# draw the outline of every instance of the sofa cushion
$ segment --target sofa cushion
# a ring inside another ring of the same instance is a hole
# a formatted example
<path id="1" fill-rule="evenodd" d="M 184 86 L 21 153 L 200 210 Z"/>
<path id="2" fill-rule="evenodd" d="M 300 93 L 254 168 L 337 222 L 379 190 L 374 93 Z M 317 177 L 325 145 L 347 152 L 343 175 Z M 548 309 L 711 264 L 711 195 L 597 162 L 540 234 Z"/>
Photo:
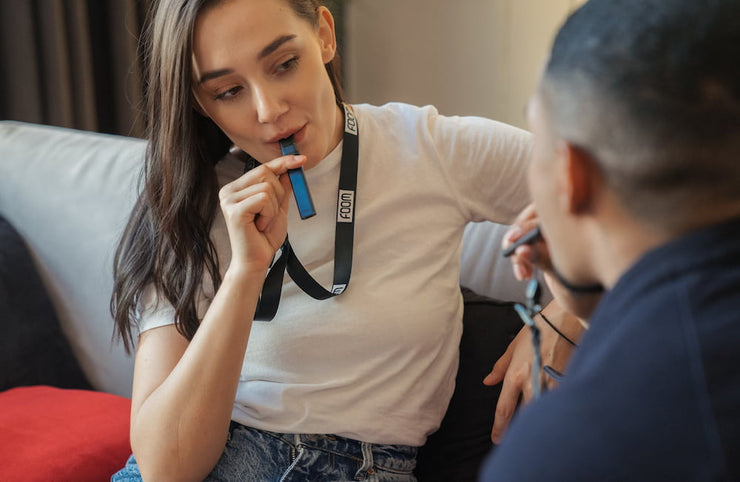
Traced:
<path id="1" fill-rule="evenodd" d="M 130 453 L 129 436 L 129 423 L 130 401 L 122 397 L 95 391 L 63 389 L 45 386 L 15 388 L 0 393 L 0 451 L 2 462 L 0 466 L 0 481 L 38 481 L 65 480 L 81 482 L 110 480 L 110 476 L 124 465 Z"/>
<path id="2" fill-rule="evenodd" d="M 89 384 L 81 370 L 66 339 L 61 330 L 57 317 L 24 243 L 14 228 L 0 216 L 0 318 L 0 391 L 17 386 L 43 384 L 66 388 L 89 388 Z"/>
<path id="3" fill-rule="evenodd" d="M 490 436 L 496 405 L 502 384 L 495 386 L 484 386 L 482 381 L 519 331 L 523 325 L 511 302 L 501 302 L 479 295 L 463 287 L 464 308 L 462 336 L 460 346 L 460 360 L 455 389 L 445 416 L 438 431 L 431 435 L 419 452 L 416 474 L 420 482 L 475 481 L 481 462 L 493 447 Z"/>
<path id="4" fill-rule="evenodd" d="M 114 251 L 136 197 L 138 179 L 147 142 L 141 140 L 54 127 L 0 120 L 0 215 L 9 221 L 24 239 L 46 288 L 62 328 L 78 361 L 89 381 L 95 389 L 128 397 L 131 393 L 133 366 L 133 357 L 126 354 L 122 344 L 112 343 L 113 323 L 109 304 L 113 286 L 112 268 Z"/>

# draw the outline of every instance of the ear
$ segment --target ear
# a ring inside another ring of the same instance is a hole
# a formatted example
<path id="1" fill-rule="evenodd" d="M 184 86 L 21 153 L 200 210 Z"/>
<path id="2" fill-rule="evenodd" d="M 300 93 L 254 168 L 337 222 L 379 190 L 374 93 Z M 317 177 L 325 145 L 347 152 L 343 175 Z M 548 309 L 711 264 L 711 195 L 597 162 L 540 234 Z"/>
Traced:
<path id="1" fill-rule="evenodd" d="M 562 189 L 560 195 L 563 206 L 568 212 L 575 215 L 587 213 L 593 208 L 601 180 L 601 173 L 597 163 L 591 154 L 582 148 L 564 141 L 561 141 L 558 147 L 558 156 L 561 161 L 561 168 L 559 173 Z"/>
<path id="2" fill-rule="evenodd" d="M 320 43 L 322 58 L 324 64 L 328 63 L 336 56 L 337 43 L 336 39 L 334 18 L 329 10 L 325 6 L 320 6 L 318 12 L 318 19 L 319 23 L 318 28 L 318 35 Z"/>

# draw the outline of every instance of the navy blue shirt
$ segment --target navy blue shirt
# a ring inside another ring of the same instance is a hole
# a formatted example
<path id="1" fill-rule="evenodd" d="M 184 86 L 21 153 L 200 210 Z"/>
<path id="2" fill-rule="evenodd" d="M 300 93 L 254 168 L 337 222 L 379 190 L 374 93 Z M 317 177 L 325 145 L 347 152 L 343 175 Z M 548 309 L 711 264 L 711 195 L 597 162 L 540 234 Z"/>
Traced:
<path id="1" fill-rule="evenodd" d="M 572 481 L 649 480 L 682 481 L 740 480 L 740 220 L 694 232 L 647 253 L 621 277 L 615 287 L 604 296 L 559 388 L 524 407 L 514 420 L 501 445 L 495 449 L 484 465 L 481 474 L 484 481 Z"/>

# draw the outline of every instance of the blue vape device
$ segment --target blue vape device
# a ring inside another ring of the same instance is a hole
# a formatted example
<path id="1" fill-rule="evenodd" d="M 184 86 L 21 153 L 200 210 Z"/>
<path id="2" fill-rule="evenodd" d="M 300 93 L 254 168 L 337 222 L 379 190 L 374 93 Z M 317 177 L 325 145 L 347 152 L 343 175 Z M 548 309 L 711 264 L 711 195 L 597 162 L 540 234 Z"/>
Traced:
<path id="1" fill-rule="evenodd" d="M 312 200 L 303 169 L 301 168 L 289 169 L 288 173 L 293 192 L 301 219 L 307 219 L 315 215 L 316 213 Z M 293 136 L 279 141 L 282 155 L 298 155 L 300 154 L 295 143 Z"/>

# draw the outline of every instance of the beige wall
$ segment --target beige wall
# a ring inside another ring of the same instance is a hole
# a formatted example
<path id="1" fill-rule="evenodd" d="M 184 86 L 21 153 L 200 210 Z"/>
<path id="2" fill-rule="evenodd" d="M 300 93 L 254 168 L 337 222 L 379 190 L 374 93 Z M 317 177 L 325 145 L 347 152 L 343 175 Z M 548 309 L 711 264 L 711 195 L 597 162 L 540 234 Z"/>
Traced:
<path id="1" fill-rule="evenodd" d="M 444 114 L 482 115 L 525 127 L 524 107 L 534 88 L 538 73 L 545 58 L 554 34 L 571 9 L 583 0 L 346 0 L 346 22 L 345 79 L 349 101 L 379 104 L 391 101 L 402 101 L 420 105 L 433 104 Z"/>

